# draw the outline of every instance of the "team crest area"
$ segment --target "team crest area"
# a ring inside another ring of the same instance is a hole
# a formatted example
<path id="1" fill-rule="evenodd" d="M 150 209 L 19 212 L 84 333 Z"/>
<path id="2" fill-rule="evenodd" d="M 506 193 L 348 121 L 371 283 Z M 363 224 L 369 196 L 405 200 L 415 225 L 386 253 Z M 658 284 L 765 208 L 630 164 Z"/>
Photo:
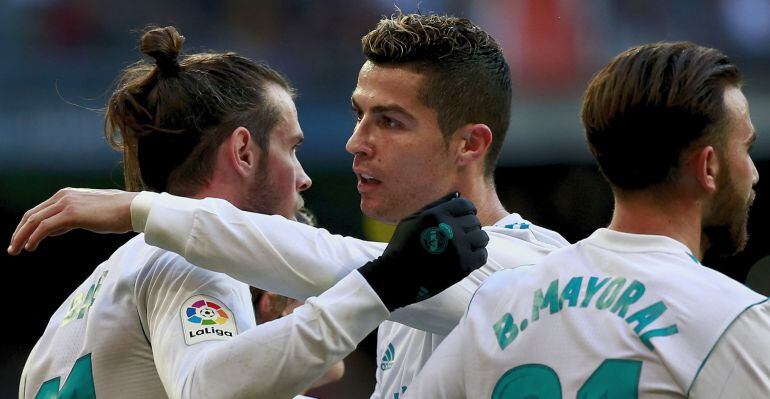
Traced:
<path id="1" fill-rule="evenodd" d="M 181 307 L 180 313 L 185 341 L 189 346 L 201 342 L 211 340 L 225 340 L 237 335 L 237 329 L 234 321 L 232 312 L 226 307 L 222 301 L 212 297 L 201 295 L 196 295 L 185 301 Z"/>

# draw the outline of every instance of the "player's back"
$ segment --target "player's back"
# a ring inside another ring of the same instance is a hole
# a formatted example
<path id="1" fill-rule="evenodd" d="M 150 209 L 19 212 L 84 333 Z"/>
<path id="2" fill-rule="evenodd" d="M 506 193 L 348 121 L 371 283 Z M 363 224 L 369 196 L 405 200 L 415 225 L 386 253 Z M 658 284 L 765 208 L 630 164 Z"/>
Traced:
<path id="1" fill-rule="evenodd" d="M 67 298 L 50 319 L 45 331 L 28 358 L 22 378 L 22 398 L 92 398 L 97 391 L 100 397 L 166 397 L 154 364 L 152 350 L 145 335 L 134 294 L 137 275 L 143 267 L 165 251 L 145 245 L 141 238 L 134 238 L 115 252 L 108 260 L 99 265 L 89 277 Z"/>
<path id="2" fill-rule="evenodd" d="M 545 397 L 598 397 L 686 397 L 697 374 L 720 337 L 743 311 L 765 298 L 727 277 L 700 264 L 683 244 L 667 237 L 625 234 L 601 228 L 590 237 L 574 245 L 553 252 L 537 265 L 502 271 L 492 277 L 479 289 L 460 327 L 465 388 L 470 397 L 502 398 L 514 393 Z"/>
<path id="3" fill-rule="evenodd" d="M 144 238 L 142 234 L 119 248 L 108 260 L 99 265 L 89 277 L 69 296 L 54 314 L 28 359 L 21 379 L 20 398 L 124 398 L 180 396 L 189 395 L 194 386 L 189 379 L 196 369 L 196 354 L 212 350 L 218 341 L 227 340 L 255 325 L 248 286 L 222 274 L 197 268 L 179 256 L 144 243 Z"/>

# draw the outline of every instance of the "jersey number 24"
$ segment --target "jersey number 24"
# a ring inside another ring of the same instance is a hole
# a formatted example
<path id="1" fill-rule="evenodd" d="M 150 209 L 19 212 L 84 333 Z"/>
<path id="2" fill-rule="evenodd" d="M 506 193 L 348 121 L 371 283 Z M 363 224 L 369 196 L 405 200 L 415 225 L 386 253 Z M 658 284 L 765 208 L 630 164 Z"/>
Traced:
<path id="1" fill-rule="evenodd" d="M 642 365 L 641 361 L 621 359 L 606 359 L 602 363 L 583 384 L 577 394 L 577 399 L 595 399 L 638 398 L 638 385 Z M 491 399 L 522 399 L 526 398 L 539 399 L 562 399 L 561 383 L 556 373 L 550 367 L 540 364 L 526 364 L 509 369 L 498 381 L 492 393 Z"/>
<path id="2" fill-rule="evenodd" d="M 59 390 L 60 381 L 61 377 L 57 377 L 44 382 L 39 389 L 35 399 L 95 399 L 95 393 L 92 369 L 91 354 L 87 354 L 76 360 L 64 385 Z"/>

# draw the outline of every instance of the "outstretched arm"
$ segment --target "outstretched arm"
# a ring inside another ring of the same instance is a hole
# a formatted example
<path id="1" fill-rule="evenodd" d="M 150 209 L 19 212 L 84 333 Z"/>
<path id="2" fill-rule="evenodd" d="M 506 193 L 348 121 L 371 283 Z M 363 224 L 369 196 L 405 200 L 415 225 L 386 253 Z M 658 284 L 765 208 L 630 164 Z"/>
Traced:
<path id="1" fill-rule="evenodd" d="M 148 243 L 180 254 L 197 266 L 224 273 L 256 287 L 283 295 L 301 299 L 321 293 L 352 270 L 381 254 L 385 245 L 332 234 L 327 231 L 291 221 L 279 216 L 268 216 L 241 211 L 226 201 L 219 199 L 196 200 L 164 194 L 146 193 L 142 194 L 97 190 L 64 189 L 47 201 L 26 214 L 12 240 L 12 252 L 19 253 L 27 242 L 32 251 L 42 238 L 58 230 L 80 228 L 104 232 L 123 232 L 132 230 L 145 232 L 145 238 Z M 480 282 L 500 266 L 488 264 L 435 297 L 394 311 L 390 319 L 423 330 L 445 335 L 456 325 L 466 308 L 471 295 Z M 405 278 L 412 278 L 408 271 Z"/>
<path id="2" fill-rule="evenodd" d="M 245 212 L 224 200 L 212 198 L 197 200 L 164 194 L 142 193 L 133 201 L 132 210 L 135 231 L 144 231 L 146 243 L 178 253 L 197 266 L 224 273 L 258 288 L 299 299 L 320 294 L 353 270 L 382 254 L 386 245 L 332 234 L 326 230 L 310 226 L 275 215 L 267 215 Z"/>

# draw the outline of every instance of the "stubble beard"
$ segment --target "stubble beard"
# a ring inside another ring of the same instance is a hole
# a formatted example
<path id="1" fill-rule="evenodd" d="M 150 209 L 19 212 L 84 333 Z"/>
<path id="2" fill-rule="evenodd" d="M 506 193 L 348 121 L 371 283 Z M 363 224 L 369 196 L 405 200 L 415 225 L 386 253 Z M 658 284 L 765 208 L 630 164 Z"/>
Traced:
<path id="1" fill-rule="evenodd" d="M 710 245 L 706 249 L 707 255 L 722 257 L 734 255 L 744 250 L 748 241 L 748 226 L 749 211 L 754 198 L 751 194 L 748 200 L 744 200 L 739 194 L 731 179 L 726 178 L 714 202 L 714 208 L 717 213 L 713 218 L 714 222 L 704 223 L 703 234 Z"/>
<path id="2" fill-rule="evenodd" d="M 252 212 L 270 215 L 279 214 L 283 215 L 283 202 L 285 201 L 277 191 L 271 181 L 270 177 L 265 168 L 259 168 L 249 183 L 249 186 L 246 188 L 247 194 L 245 210 Z M 299 204 L 295 204 L 294 212 L 299 208 Z"/>

